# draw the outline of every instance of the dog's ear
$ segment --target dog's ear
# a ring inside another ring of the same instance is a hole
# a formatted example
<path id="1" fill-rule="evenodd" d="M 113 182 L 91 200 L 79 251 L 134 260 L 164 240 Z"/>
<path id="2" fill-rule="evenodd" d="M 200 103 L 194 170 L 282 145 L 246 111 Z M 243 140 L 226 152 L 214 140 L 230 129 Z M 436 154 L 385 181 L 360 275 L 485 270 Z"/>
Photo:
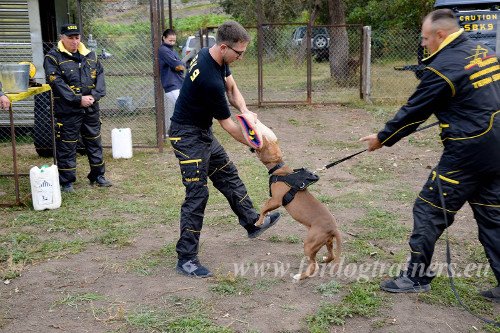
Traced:
<path id="1" fill-rule="evenodd" d="M 263 145 L 264 145 L 269 142 L 269 140 L 267 136 L 265 135 L 263 135 L 262 138 Z"/>

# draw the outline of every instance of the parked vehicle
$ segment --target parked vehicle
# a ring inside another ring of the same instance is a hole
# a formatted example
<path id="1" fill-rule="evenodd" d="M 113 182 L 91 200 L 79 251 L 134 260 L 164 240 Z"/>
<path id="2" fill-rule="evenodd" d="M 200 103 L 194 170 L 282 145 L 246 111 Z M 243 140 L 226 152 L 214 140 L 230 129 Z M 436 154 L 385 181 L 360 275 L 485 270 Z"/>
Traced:
<path id="1" fill-rule="evenodd" d="M 314 57 L 319 61 L 328 60 L 329 51 L 328 50 L 330 39 L 327 27 L 312 27 L 311 46 L 311 52 Z M 301 26 L 294 29 L 292 36 L 292 47 L 296 48 L 300 47 L 304 41 L 304 37 L 306 36 L 307 30 L 307 26 Z"/>
<path id="2" fill-rule="evenodd" d="M 493 50 L 497 50 L 497 23 L 500 12 L 500 0 L 437 0 L 434 6 L 436 9 L 445 8 L 449 8 L 454 11 L 460 26 L 469 37 L 482 43 L 489 47 Z M 408 70 L 413 71 L 419 80 L 423 74 L 424 65 L 422 63 L 422 59 L 429 55 L 419 44 L 417 52 L 418 65 L 408 65 L 395 68 L 397 70 Z M 500 50 L 496 52 L 499 54 Z"/>
<path id="3" fill-rule="evenodd" d="M 182 61 L 185 62 L 189 67 L 189 64 L 194 57 L 201 49 L 201 44 L 199 36 L 200 35 L 196 36 L 192 35 L 187 38 L 186 43 L 182 46 L 181 57 Z M 207 36 L 204 34 L 202 38 L 203 42 L 203 47 L 211 47 L 216 44 L 216 40 L 214 36 L 208 35 L 208 46 L 207 43 Z"/>

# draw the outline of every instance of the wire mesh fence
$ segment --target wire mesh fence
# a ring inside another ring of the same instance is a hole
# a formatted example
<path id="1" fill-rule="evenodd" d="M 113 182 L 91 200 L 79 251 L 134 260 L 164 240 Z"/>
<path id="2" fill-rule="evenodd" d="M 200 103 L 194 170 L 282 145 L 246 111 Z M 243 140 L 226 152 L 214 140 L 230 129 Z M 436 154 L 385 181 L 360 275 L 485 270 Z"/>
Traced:
<path id="1" fill-rule="evenodd" d="M 314 26 L 309 32 L 305 24 L 264 24 L 262 29 L 260 42 L 258 37 L 259 33 L 257 27 L 246 27 L 252 39 L 243 58 L 230 65 L 239 87 L 249 104 L 302 103 L 310 102 L 327 103 L 338 102 L 347 95 L 359 96 L 359 91 L 361 44 L 361 26 Z M 341 44 L 340 50 L 344 55 L 344 70 L 341 75 L 335 76 L 329 60 L 331 50 L 330 43 L 336 43 L 330 36 L 334 34 L 337 29 L 346 32 L 346 43 Z M 259 60 L 261 64 L 261 83 L 259 86 Z M 311 42 L 307 44 L 307 35 Z"/>
<path id="2" fill-rule="evenodd" d="M 420 41 L 420 31 L 372 31 L 371 74 L 372 100 L 377 103 L 403 103 L 411 94 L 419 82 L 414 72 L 407 70 L 400 70 L 409 65 L 416 65 Z"/>
<path id="3" fill-rule="evenodd" d="M 231 64 L 231 69 L 241 92 L 249 105 L 284 103 L 341 103 L 359 100 L 359 93 L 362 51 L 362 31 L 360 26 L 314 26 L 308 29 L 307 25 L 298 23 L 276 24 L 263 24 L 261 31 L 256 27 L 246 27 L 252 39 L 241 60 Z M 155 56 L 157 52 L 152 45 L 153 37 L 151 31 L 151 16 L 149 0 L 125 1 L 108 0 L 104 1 L 81 1 L 82 42 L 97 53 L 104 68 L 107 94 L 100 102 L 103 145 L 109 147 L 111 143 L 111 129 L 131 127 L 134 146 L 157 147 L 157 101 L 155 97 Z M 412 71 L 399 71 L 394 68 L 416 63 L 419 41 L 419 31 L 372 31 L 371 83 L 371 98 L 376 103 L 404 103 L 419 82 Z M 49 163 L 52 155 L 52 127 L 50 118 L 51 104 L 50 93 L 46 92 L 13 103 L 18 149 L 29 151 L 27 159 L 21 161 L 20 172 L 26 172 L 29 165 Z M 33 40 L 7 40 L 3 38 L 0 44 L 0 63 L 31 61 L 38 64 L 37 83 L 45 83 L 43 71 L 43 55 L 57 43 L 44 43 Z M 0 147 L 3 158 L 0 164 L 0 173 L 11 172 L 10 134 L 8 113 L 0 111 Z M 182 57 L 186 51 L 181 49 L 191 40 L 202 35 L 214 38 L 218 28 L 205 28 L 201 31 L 178 31 L 178 50 Z M 75 16 L 70 19 L 77 23 L 80 19 Z M 38 154 L 47 158 L 38 160 Z M 78 2 L 70 0 L 73 6 Z"/>
<path id="4" fill-rule="evenodd" d="M 104 68 L 106 84 L 106 97 L 100 100 L 100 104 L 102 124 L 103 145 L 110 146 L 112 128 L 131 128 L 134 146 L 156 146 L 156 119 L 154 85 L 154 56 L 157 50 L 152 50 L 149 1 L 127 1 L 87 2 L 83 1 L 81 11 L 83 26 L 83 42 L 91 49 L 97 53 Z"/>

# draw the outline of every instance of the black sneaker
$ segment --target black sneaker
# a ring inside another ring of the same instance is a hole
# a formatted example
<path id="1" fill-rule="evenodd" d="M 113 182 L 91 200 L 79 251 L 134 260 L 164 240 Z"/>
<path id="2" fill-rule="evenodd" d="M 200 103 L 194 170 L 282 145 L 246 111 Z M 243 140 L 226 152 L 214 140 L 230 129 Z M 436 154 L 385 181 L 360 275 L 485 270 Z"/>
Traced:
<path id="1" fill-rule="evenodd" d="M 500 303 L 500 286 L 496 286 L 498 287 L 492 288 L 492 289 L 480 292 L 480 295 L 496 303 Z"/>
<path id="2" fill-rule="evenodd" d="M 267 215 L 266 216 L 262 225 L 257 227 L 257 229 L 253 231 L 248 233 L 248 237 L 251 238 L 255 238 L 259 236 L 266 230 L 271 227 L 275 225 L 281 216 L 279 212 L 274 212 Z"/>
<path id="3" fill-rule="evenodd" d="M 62 184 L 61 187 L 61 192 L 66 193 L 75 193 L 75 191 L 73 187 L 72 183 L 68 183 L 66 184 Z"/>
<path id="4" fill-rule="evenodd" d="M 94 186 L 105 187 L 109 187 L 113 185 L 110 181 L 106 180 L 104 176 L 103 175 L 99 175 L 95 180 L 91 180 L 90 183 L 90 185 Z"/>
<path id="5" fill-rule="evenodd" d="M 426 292 L 432 289 L 430 283 L 426 283 L 415 278 L 408 277 L 405 272 L 401 272 L 399 277 L 389 280 L 383 281 L 380 286 L 382 290 L 393 293 L 413 293 Z"/>
<path id="6" fill-rule="evenodd" d="M 179 260 L 176 267 L 176 271 L 181 274 L 192 277 L 201 278 L 211 277 L 213 274 L 205 267 L 201 265 L 197 258 L 189 260 Z"/>

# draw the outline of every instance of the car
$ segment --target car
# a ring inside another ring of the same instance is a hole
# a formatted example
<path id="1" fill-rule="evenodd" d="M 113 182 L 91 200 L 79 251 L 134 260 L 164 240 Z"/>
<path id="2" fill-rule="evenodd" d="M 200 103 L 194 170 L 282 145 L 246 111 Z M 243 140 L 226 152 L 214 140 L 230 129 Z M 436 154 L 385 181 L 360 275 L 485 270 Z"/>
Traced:
<path id="1" fill-rule="evenodd" d="M 201 45 L 199 36 L 192 35 L 187 37 L 186 43 L 182 46 L 181 57 L 182 61 L 188 65 L 193 57 L 201 50 Z M 203 47 L 211 47 L 216 44 L 216 40 L 214 36 L 208 35 L 208 46 L 207 43 L 207 36 L 203 34 Z"/>
<path id="2" fill-rule="evenodd" d="M 311 52 L 314 57 L 319 61 L 324 60 L 328 60 L 329 51 L 328 51 L 330 39 L 327 27 L 312 27 L 311 46 Z M 301 46 L 304 38 L 307 32 L 307 26 L 300 26 L 293 30 L 292 39 L 292 45 L 296 48 Z"/>

